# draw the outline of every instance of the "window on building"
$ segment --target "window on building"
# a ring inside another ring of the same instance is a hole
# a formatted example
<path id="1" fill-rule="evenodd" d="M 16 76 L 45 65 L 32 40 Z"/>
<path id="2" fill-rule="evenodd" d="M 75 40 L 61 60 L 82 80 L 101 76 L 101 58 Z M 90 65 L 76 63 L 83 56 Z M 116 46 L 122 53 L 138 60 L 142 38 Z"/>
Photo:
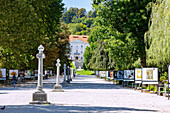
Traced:
<path id="1" fill-rule="evenodd" d="M 83 60 L 83 57 L 81 57 L 81 60 Z"/>
<path id="2" fill-rule="evenodd" d="M 78 50 L 76 50 L 76 53 L 78 53 Z"/>
<path id="3" fill-rule="evenodd" d="M 83 54 L 83 51 L 81 51 L 81 54 Z"/>
<path id="4" fill-rule="evenodd" d="M 83 45 L 81 45 L 81 48 L 83 48 Z"/>
<path id="5" fill-rule="evenodd" d="M 78 46 L 75 47 L 78 48 Z"/>
<path id="6" fill-rule="evenodd" d="M 72 45 L 71 48 L 73 47 Z"/>

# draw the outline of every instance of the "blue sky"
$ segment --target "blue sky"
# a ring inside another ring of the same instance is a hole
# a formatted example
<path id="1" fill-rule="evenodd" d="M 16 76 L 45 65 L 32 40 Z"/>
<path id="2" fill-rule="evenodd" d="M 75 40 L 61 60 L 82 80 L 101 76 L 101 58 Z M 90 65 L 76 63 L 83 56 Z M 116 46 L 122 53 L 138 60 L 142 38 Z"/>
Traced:
<path id="1" fill-rule="evenodd" d="M 80 9 L 81 8 L 85 8 L 87 12 L 92 9 L 92 5 L 90 4 L 92 4 L 92 0 L 63 0 L 63 3 L 66 5 L 63 7 L 67 7 L 68 10 L 70 7 L 76 7 Z"/>

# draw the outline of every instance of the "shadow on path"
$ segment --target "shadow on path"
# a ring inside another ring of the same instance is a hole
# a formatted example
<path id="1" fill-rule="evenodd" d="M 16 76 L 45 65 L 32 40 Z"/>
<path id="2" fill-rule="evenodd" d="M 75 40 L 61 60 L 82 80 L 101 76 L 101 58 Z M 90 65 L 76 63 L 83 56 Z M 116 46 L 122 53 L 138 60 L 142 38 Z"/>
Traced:
<path id="1" fill-rule="evenodd" d="M 74 83 L 70 84 L 62 87 L 65 89 L 127 89 L 125 88 L 124 88 L 118 85 L 109 84 L 97 83 Z"/>
<path id="2" fill-rule="evenodd" d="M 92 106 L 84 106 L 80 105 L 82 106 L 77 105 L 72 106 L 66 105 L 68 106 L 62 105 L 64 106 L 58 105 L 9 105 L 11 106 L 6 106 L 6 109 L 2 111 L 4 112 L 2 113 L 23 113 L 24 110 L 24 113 L 28 113 L 32 112 L 37 113 L 78 113 L 82 112 L 87 113 L 91 113 L 93 112 L 98 113 L 115 112 L 119 112 L 117 113 L 122 112 L 159 112 L 156 110 L 140 109 L 133 108 L 119 107 L 108 107 Z"/>

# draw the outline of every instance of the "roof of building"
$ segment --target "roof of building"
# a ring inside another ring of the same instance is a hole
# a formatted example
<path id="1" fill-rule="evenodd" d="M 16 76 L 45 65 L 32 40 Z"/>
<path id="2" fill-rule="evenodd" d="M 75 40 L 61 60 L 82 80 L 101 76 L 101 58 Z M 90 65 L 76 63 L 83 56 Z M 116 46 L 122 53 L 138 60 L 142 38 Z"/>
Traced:
<path id="1" fill-rule="evenodd" d="M 89 36 L 85 35 L 69 35 L 69 42 L 79 39 L 78 40 L 84 41 L 82 42 L 88 43 L 88 41 L 87 41 Z"/>

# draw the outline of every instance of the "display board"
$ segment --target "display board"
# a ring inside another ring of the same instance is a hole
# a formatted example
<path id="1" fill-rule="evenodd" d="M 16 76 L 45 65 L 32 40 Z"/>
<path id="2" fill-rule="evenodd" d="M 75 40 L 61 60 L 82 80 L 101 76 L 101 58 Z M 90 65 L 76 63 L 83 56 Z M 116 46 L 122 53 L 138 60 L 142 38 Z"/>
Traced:
<path id="1" fill-rule="evenodd" d="M 112 71 L 110 71 L 110 77 L 113 78 L 114 76 L 114 72 Z"/>
<path id="2" fill-rule="evenodd" d="M 45 70 L 45 75 L 50 75 L 50 70 Z"/>
<path id="3" fill-rule="evenodd" d="M 99 71 L 100 78 L 101 77 L 106 77 L 106 71 Z"/>
<path id="4" fill-rule="evenodd" d="M 38 70 L 34 70 L 34 76 L 37 77 L 38 77 Z"/>
<path id="5" fill-rule="evenodd" d="M 124 70 L 124 81 L 134 81 L 134 70 Z"/>
<path id="6" fill-rule="evenodd" d="M 53 75 L 53 71 L 51 69 L 50 71 L 50 75 L 52 76 Z"/>
<path id="7" fill-rule="evenodd" d="M 143 68 L 142 71 L 142 84 L 158 84 L 158 68 Z"/>
<path id="8" fill-rule="evenodd" d="M 26 70 L 25 73 L 25 78 L 31 78 L 31 70 Z"/>
<path id="9" fill-rule="evenodd" d="M 124 71 L 117 71 L 114 75 L 114 80 L 123 80 L 124 75 Z"/>
<path id="10" fill-rule="evenodd" d="M 0 80 L 6 80 L 6 69 L 0 69 Z"/>
<path id="11" fill-rule="evenodd" d="M 136 68 L 135 71 L 135 83 L 139 84 L 142 83 L 142 69 L 138 68 Z"/>
<path id="12" fill-rule="evenodd" d="M 12 79 L 13 75 L 15 74 L 16 77 L 18 77 L 18 70 L 9 70 L 9 79 Z"/>

